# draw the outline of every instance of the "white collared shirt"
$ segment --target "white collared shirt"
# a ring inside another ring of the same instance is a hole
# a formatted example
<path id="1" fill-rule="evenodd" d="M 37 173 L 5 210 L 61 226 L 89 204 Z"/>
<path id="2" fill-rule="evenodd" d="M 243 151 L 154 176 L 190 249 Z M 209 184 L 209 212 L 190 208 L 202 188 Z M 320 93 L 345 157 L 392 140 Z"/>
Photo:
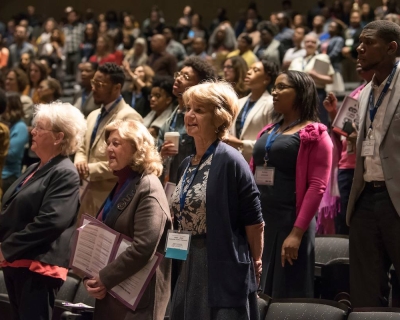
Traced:
<path id="1" fill-rule="evenodd" d="M 374 140 L 374 152 L 373 156 L 366 156 L 364 160 L 364 181 L 368 182 L 375 181 L 386 181 L 383 172 L 382 165 L 379 153 L 379 148 L 384 136 L 383 135 L 382 128 L 387 108 L 393 87 L 396 84 L 399 73 L 400 67 L 398 66 L 392 82 L 383 100 L 381 105 L 377 111 L 373 122 L 373 126 L 372 130 L 370 134 L 370 138 Z M 372 90 L 374 90 L 374 103 L 375 105 L 387 81 L 389 76 L 378 86 L 375 83 L 375 75 L 371 82 Z M 369 104 L 366 117 L 366 121 L 367 135 L 371 123 L 370 119 L 369 108 Z M 369 139 L 368 135 L 365 139 Z M 369 95 L 368 97 L 368 103 L 369 103 Z"/>
<path id="2" fill-rule="evenodd" d="M 103 104 L 103 106 L 106 111 L 109 112 L 109 110 L 113 104 L 117 101 L 118 98 L 116 99 L 104 106 Z"/>

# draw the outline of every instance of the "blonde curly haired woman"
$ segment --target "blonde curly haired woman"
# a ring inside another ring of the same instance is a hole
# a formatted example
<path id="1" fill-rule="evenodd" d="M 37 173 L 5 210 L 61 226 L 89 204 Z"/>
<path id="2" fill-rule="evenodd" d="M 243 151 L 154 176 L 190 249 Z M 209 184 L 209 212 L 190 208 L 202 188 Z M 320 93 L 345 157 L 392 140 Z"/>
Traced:
<path id="1" fill-rule="evenodd" d="M 97 218 L 111 228 L 133 239 L 132 244 L 111 263 L 99 272 L 99 276 L 92 279 L 84 280 L 86 289 L 90 295 L 97 299 L 95 308 L 94 319 L 122 319 L 131 320 L 146 319 L 163 320 L 170 294 L 170 260 L 164 258 L 152 278 L 135 311 L 128 308 L 106 292 L 141 270 L 153 257 L 156 252 L 164 253 L 166 235 L 171 226 L 171 220 L 166 196 L 158 176 L 162 173 L 162 165 L 161 158 L 154 145 L 154 139 L 142 123 L 132 120 L 117 120 L 107 125 L 105 135 L 110 169 L 118 177 L 118 181 L 98 213 Z"/>

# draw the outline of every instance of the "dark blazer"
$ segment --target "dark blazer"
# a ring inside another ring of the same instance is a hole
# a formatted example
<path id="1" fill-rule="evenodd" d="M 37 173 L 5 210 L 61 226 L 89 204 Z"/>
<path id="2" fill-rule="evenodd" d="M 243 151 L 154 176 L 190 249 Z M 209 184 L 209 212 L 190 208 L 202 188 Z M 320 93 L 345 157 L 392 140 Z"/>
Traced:
<path id="1" fill-rule="evenodd" d="M 100 279 L 106 288 L 110 289 L 117 285 L 143 268 L 153 256 L 156 251 L 164 254 L 167 232 L 172 226 L 168 202 L 160 181 L 154 174 L 145 175 L 140 179 L 133 179 L 131 183 L 119 197 L 117 202 L 111 209 L 105 221 L 106 225 L 119 232 L 133 239 L 132 245 L 112 262 L 99 272 Z M 96 300 L 95 320 L 121 319 L 128 320 L 163 320 L 170 296 L 170 286 L 171 260 L 163 258 L 142 297 L 135 311 L 130 310 L 108 293 L 103 300 Z"/>
<path id="2" fill-rule="evenodd" d="M 333 67 L 336 72 L 340 72 L 341 70 L 341 62 L 343 57 L 342 56 L 341 52 L 344 45 L 344 40 L 342 37 L 338 36 L 334 36 L 329 40 L 329 44 L 327 50 L 327 54 L 329 57 L 331 61 L 331 63 Z"/>
<path id="3" fill-rule="evenodd" d="M 143 118 L 151 111 L 150 104 L 150 100 L 149 102 L 148 96 L 150 93 L 150 88 L 144 87 L 142 90 L 142 97 L 136 101 L 135 108 L 134 108 L 142 117 Z M 133 95 L 131 91 L 125 91 L 121 93 L 123 97 L 123 98 L 128 105 L 132 107 L 131 102 L 132 104 L 132 95 Z"/>
<path id="4" fill-rule="evenodd" d="M 237 307 L 243 307 L 247 304 L 248 294 L 256 291 L 257 287 L 252 259 L 246 234 L 245 227 L 250 225 L 261 224 L 263 220 L 258 190 L 248 164 L 240 152 L 225 143 L 219 142 L 213 157 L 207 182 L 206 199 L 207 243 L 208 277 L 208 296 L 209 306 L 226 308 Z M 191 157 L 187 157 L 182 163 L 178 172 L 181 177 Z"/>
<path id="5" fill-rule="evenodd" d="M 75 167 L 68 157 L 59 155 L 41 168 L 17 192 L 16 187 L 37 168 L 39 164 L 33 164 L 15 181 L 4 195 L 0 218 L 0 235 L 1 249 L 6 261 L 11 262 L 22 259 L 36 260 L 45 263 L 62 267 L 68 267 L 69 261 L 70 242 L 74 232 L 79 204 L 79 176 Z"/>

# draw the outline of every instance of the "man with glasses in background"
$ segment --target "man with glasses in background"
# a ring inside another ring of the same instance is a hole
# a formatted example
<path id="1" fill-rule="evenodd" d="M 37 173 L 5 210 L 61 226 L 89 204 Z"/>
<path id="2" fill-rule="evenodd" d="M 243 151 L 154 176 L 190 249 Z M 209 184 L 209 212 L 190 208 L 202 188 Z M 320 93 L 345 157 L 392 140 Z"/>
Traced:
<path id="1" fill-rule="evenodd" d="M 106 151 L 105 133 L 104 129 L 108 123 L 118 119 L 143 121 L 142 117 L 122 99 L 121 90 L 125 79 L 123 70 L 114 63 L 107 63 L 98 68 L 91 81 L 94 103 L 102 107 L 91 112 L 87 118 L 87 129 L 85 139 L 83 144 L 76 154 L 74 163 L 80 175 L 82 182 L 81 205 L 79 213 L 79 217 L 84 213 L 95 216 L 106 198 L 116 183 L 117 179 L 109 169 Z"/>
<path id="2" fill-rule="evenodd" d="M 178 105 L 170 117 L 160 129 L 158 138 L 159 150 L 164 161 L 164 173 L 163 175 L 164 183 L 168 181 L 173 183 L 177 183 L 177 174 L 178 168 L 182 161 L 188 156 L 195 153 L 195 147 L 193 138 L 187 135 L 184 122 L 185 107 L 183 103 L 182 96 L 185 90 L 190 87 L 196 85 L 205 80 L 215 79 L 216 75 L 214 70 L 210 64 L 198 57 L 189 57 L 184 63 L 181 71 L 174 74 L 175 81 L 173 87 L 173 94 L 177 97 Z M 166 132 L 179 132 L 179 154 L 174 147 L 174 143 L 170 141 L 164 141 L 164 136 Z"/>

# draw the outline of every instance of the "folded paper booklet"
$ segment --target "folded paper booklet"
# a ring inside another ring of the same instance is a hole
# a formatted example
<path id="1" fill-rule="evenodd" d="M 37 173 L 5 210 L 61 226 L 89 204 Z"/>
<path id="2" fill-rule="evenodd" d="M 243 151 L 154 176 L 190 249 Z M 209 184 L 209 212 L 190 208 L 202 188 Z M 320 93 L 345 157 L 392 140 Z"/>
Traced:
<path id="1" fill-rule="evenodd" d="M 78 228 L 75 237 L 75 242 L 72 248 L 70 263 L 70 267 L 78 270 L 90 277 L 97 276 L 101 270 L 114 260 L 131 245 L 132 240 L 110 228 L 98 220 L 88 215 L 83 215 L 80 223 L 81 227 Z M 149 261 L 145 267 L 116 286 L 109 291 L 110 294 L 119 300 L 129 308 L 135 310 L 138 303 L 157 268 L 161 262 L 163 255 L 156 252 L 152 259 Z"/>
<path id="2" fill-rule="evenodd" d="M 358 100 L 355 99 L 348 96 L 346 96 L 343 101 L 341 107 L 339 108 L 336 116 L 332 123 L 333 130 L 338 133 L 342 135 L 347 137 L 349 134 L 347 127 L 350 127 L 350 131 L 351 129 L 353 121 L 358 127 L 359 118 L 358 115 Z"/>
<path id="3" fill-rule="evenodd" d="M 324 75 L 328 75 L 329 71 L 330 63 L 319 59 L 315 59 L 314 66 L 313 65 L 313 70 L 320 74 Z"/>

